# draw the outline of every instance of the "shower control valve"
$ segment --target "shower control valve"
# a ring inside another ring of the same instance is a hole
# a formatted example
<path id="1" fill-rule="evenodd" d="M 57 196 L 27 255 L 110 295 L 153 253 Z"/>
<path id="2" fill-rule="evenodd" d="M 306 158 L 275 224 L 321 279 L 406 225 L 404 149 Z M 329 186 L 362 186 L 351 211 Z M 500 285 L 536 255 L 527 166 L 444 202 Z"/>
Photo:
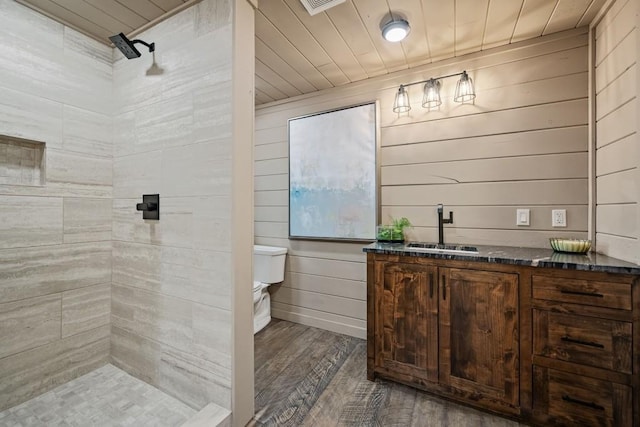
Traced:
<path id="1" fill-rule="evenodd" d="M 143 219 L 159 220 L 159 194 L 148 194 L 143 196 L 143 203 L 136 204 L 136 210 L 143 212 Z"/>

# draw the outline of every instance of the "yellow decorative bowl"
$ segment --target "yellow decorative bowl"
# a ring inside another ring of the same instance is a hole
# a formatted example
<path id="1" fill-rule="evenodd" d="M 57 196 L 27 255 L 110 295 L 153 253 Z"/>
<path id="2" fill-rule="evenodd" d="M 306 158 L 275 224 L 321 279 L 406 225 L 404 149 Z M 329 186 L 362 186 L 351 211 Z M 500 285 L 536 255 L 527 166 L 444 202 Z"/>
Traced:
<path id="1" fill-rule="evenodd" d="M 571 253 L 585 253 L 589 251 L 591 247 L 591 241 L 583 239 L 576 239 L 554 238 L 550 238 L 550 245 L 555 251 Z"/>

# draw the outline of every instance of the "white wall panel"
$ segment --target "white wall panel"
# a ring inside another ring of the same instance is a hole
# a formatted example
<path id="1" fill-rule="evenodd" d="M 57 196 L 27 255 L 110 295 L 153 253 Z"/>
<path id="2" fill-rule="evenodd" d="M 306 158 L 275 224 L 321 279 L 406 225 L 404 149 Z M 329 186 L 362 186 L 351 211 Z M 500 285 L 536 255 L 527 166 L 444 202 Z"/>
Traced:
<path id="1" fill-rule="evenodd" d="M 638 50 L 638 2 L 634 0 L 616 0 L 594 29 L 596 54 L 594 75 L 596 96 L 595 109 L 596 124 L 595 159 L 595 226 L 597 251 L 624 260 L 640 263 L 640 204 L 639 172 L 640 162 L 638 158 L 640 139 L 638 131 L 638 109 L 637 90 L 640 77 L 637 72 Z"/>
<path id="2" fill-rule="evenodd" d="M 364 244 L 297 240 L 287 240 L 288 212 L 287 121 L 291 118 L 374 100 L 380 100 L 381 222 L 387 222 L 389 216 L 407 216 L 417 225 L 408 232 L 412 239 L 434 241 L 437 237 L 435 204 L 442 203 L 455 214 L 454 224 L 446 226 L 445 241 L 459 243 L 546 247 L 550 236 L 586 237 L 587 225 L 587 40 L 584 33 L 542 38 L 506 48 L 397 73 L 363 82 L 258 107 L 256 111 L 255 161 L 255 243 L 289 247 L 285 283 L 273 289 L 272 316 L 363 337 L 366 325 L 366 256 L 361 251 Z M 475 104 L 458 105 L 452 101 L 455 79 L 443 81 L 443 103 L 438 111 L 427 112 L 419 106 L 421 94 L 418 86 L 411 88 L 413 108 L 408 114 L 399 115 L 390 111 L 398 84 L 419 80 L 425 76 L 451 73 L 465 69 L 475 80 L 477 95 Z M 551 209 L 567 209 L 569 226 L 561 231 L 551 228 Z M 531 208 L 531 227 L 516 227 L 515 218 L 517 207 Z"/>

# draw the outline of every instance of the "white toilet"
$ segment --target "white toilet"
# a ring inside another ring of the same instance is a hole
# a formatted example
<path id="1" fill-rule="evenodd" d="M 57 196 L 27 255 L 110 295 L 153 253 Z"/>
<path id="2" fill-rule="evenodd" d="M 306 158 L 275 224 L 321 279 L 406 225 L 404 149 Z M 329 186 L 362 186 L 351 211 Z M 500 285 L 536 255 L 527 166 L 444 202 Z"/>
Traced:
<path id="1" fill-rule="evenodd" d="M 254 274 L 253 291 L 254 313 L 254 334 L 258 332 L 266 326 L 271 321 L 270 310 L 270 296 L 267 289 L 269 285 L 279 283 L 284 280 L 285 260 L 287 248 L 275 247 L 258 245 L 254 245 Z"/>

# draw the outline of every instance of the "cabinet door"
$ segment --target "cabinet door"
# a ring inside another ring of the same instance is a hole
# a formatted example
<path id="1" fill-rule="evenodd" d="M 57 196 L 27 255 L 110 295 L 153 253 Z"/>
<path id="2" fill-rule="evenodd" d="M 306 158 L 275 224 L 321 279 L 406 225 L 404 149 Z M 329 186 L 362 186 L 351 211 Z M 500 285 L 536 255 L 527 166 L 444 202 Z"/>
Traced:
<path id="1" fill-rule="evenodd" d="M 437 338 L 438 328 L 437 318 L 438 312 L 437 267 L 398 263 L 378 263 L 376 267 L 375 314 L 375 366 L 395 375 L 402 375 L 406 381 L 419 383 L 423 380 L 437 382 L 438 376 L 438 342 Z"/>
<path id="2" fill-rule="evenodd" d="M 476 399 L 486 399 L 516 407 L 519 403 L 518 293 L 518 274 L 446 268 L 441 268 L 439 272 L 440 286 L 440 382 Z"/>

